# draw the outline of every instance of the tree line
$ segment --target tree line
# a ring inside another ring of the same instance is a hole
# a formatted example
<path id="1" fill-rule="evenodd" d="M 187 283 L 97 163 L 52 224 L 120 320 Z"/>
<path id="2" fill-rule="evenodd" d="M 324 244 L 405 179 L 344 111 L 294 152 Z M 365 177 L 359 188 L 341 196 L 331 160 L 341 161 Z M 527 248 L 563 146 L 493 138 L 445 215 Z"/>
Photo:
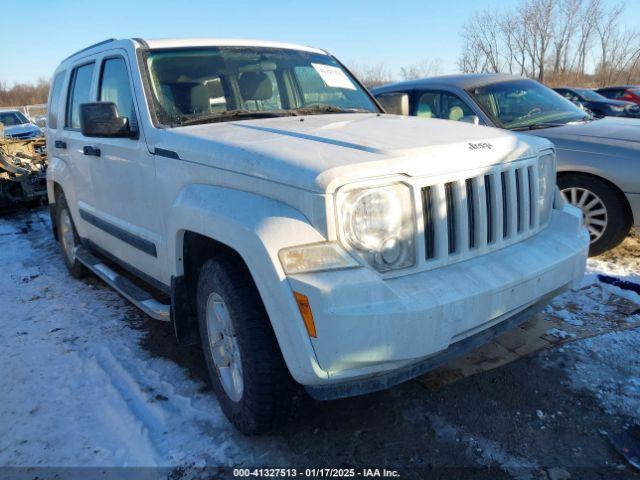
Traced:
<path id="1" fill-rule="evenodd" d="M 622 21 L 626 11 L 625 3 L 613 4 L 606 0 L 523 0 L 514 7 L 498 13 L 488 9 L 476 12 L 462 27 L 464 43 L 458 62 L 459 69 L 464 73 L 496 73 L 501 72 L 527 76 L 552 85 L 561 83 L 599 86 L 640 83 L 640 30 L 636 27 L 624 27 Z"/>
<path id="2" fill-rule="evenodd" d="M 6 82 L 0 81 L 0 107 L 15 107 L 28 105 L 43 104 L 47 102 L 49 87 L 49 82 L 44 79 L 40 79 L 32 84 L 20 83 L 9 87 Z"/>
<path id="3" fill-rule="evenodd" d="M 462 73 L 508 73 L 530 77 L 551 85 L 568 84 L 587 86 L 604 86 L 614 84 L 640 84 L 640 27 L 624 27 L 623 21 L 626 10 L 625 3 L 611 4 L 611 0 L 522 0 L 513 7 L 499 12 L 489 9 L 477 11 L 462 27 L 461 35 L 464 43 L 457 64 Z M 442 74 L 442 63 L 440 59 L 426 59 L 421 62 L 402 67 L 395 73 L 382 62 L 371 65 L 351 62 L 349 68 L 366 87 L 373 87 L 399 80 L 408 80 Z M 11 87 L 0 80 L 0 107 L 31 105 L 46 103 L 50 85 L 44 78 L 32 84 L 16 84 Z"/>

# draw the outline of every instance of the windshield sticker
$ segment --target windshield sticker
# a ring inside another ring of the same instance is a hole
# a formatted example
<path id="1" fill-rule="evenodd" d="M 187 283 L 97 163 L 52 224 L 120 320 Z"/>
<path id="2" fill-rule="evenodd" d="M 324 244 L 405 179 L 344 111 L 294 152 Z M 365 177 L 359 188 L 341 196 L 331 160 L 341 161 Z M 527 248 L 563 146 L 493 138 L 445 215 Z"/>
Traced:
<path id="1" fill-rule="evenodd" d="M 337 67 L 323 64 L 311 63 L 312 66 L 321 77 L 325 84 L 329 87 L 339 88 L 343 89 L 356 90 L 355 86 L 347 76 L 344 71 Z"/>

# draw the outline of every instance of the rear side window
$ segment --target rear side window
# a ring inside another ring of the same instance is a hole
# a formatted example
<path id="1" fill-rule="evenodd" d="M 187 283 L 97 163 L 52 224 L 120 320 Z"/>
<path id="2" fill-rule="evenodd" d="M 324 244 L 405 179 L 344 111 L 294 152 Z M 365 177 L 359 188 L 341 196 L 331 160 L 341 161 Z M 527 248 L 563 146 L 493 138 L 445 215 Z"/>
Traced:
<path id="1" fill-rule="evenodd" d="M 438 118 L 440 114 L 440 93 L 436 92 L 426 92 L 421 95 L 417 104 L 416 116 L 428 118 Z"/>
<path id="2" fill-rule="evenodd" d="M 94 68 L 94 63 L 80 66 L 73 70 L 69 97 L 67 103 L 66 122 L 66 126 L 73 129 L 80 129 L 80 106 L 81 104 L 90 102 L 90 91 Z"/>
<path id="3" fill-rule="evenodd" d="M 430 118 L 435 118 L 452 120 L 456 121 L 465 120 L 466 118 L 475 114 L 469 106 L 457 96 L 453 94 L 445 92 L 428 91 L 421 94 L 416 107 L 416 116 Z"/>
<path id="4" fill-rule="evenodd" d="M 50 100 L 49 104 L 48 113 L 48 127 L 53 129 L 57 129 L 57 121 L 59 109 L 60 97 L 65 76 L 65 72 L 60 72 L 55 76 L 51 90 Z"/>
<path id="5" fill-rule="evenodd" d="M 133 99 L 127 67 L 123 58 L 119 57 L 106 60 L 103 65 L 98 99 L 102 101 L 115 103 L 120 116 L 126 117 L 132 120 L 133 106 Z"/>

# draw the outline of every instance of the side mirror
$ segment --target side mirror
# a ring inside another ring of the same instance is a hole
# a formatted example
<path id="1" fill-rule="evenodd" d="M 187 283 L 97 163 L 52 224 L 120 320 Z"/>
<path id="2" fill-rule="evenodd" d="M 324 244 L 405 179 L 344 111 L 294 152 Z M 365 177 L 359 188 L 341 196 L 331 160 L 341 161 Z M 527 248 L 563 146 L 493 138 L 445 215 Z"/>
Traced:
<path id="1" fill-rule="evenodd" d="M 480 125 L 480 118 L 476 115 L 469 115 L 461 118 L 460 121 L 467 123 L 470 123 L 477 126 Z"/>
<path id="2" fill-rule="evenodd" d="M 118 137 L 133 138 L 137 138 L 137 132 L 131 128 L 128 117 L 120 117 L 115 103 L 109 102 L 95 102 L 80 104 L 80 117 L 81 131 L 84 136 L 91 137 L 108 137 L 113 138 Z"/>
<path id="3" fill-rule="evenodd" d="M 391 93 L 387 94 L 383 94 L 377 98 L 386 113 L 407 116 L 409 115 L 409 96 L 405 93 Z"/>

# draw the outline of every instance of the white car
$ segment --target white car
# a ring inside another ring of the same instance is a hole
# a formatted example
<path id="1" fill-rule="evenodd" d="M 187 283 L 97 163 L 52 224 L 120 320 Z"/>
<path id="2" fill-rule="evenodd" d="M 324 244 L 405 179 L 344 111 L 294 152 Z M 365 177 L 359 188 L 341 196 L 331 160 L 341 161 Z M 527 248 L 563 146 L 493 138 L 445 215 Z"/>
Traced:
<path id="1" fill-rule="evenodd" d="M 221 39 L 153 40 L 109 40 L 72 55 L 54 73 L 48 112 L 48 190 L 54 230 L 72 276 L 92 271 L 151 316 L 171 322 L 181 343 L 201 339 L 215 392 L 226 415 L 243 433 L 260 433 L 280 424 L 289 412 L 292 397 L 300 385 L 316 399 L 330 399 L 376 391 L 415 377 L 470 349 L 523 320 L 582 278 L 590 240 L 578 210 L 562 202 L 555 185 L 555 151 L 549 140 L 465 124 L 385 115 L 373 98 L 335 58 L 321 49 L 279 43 Z"/>

